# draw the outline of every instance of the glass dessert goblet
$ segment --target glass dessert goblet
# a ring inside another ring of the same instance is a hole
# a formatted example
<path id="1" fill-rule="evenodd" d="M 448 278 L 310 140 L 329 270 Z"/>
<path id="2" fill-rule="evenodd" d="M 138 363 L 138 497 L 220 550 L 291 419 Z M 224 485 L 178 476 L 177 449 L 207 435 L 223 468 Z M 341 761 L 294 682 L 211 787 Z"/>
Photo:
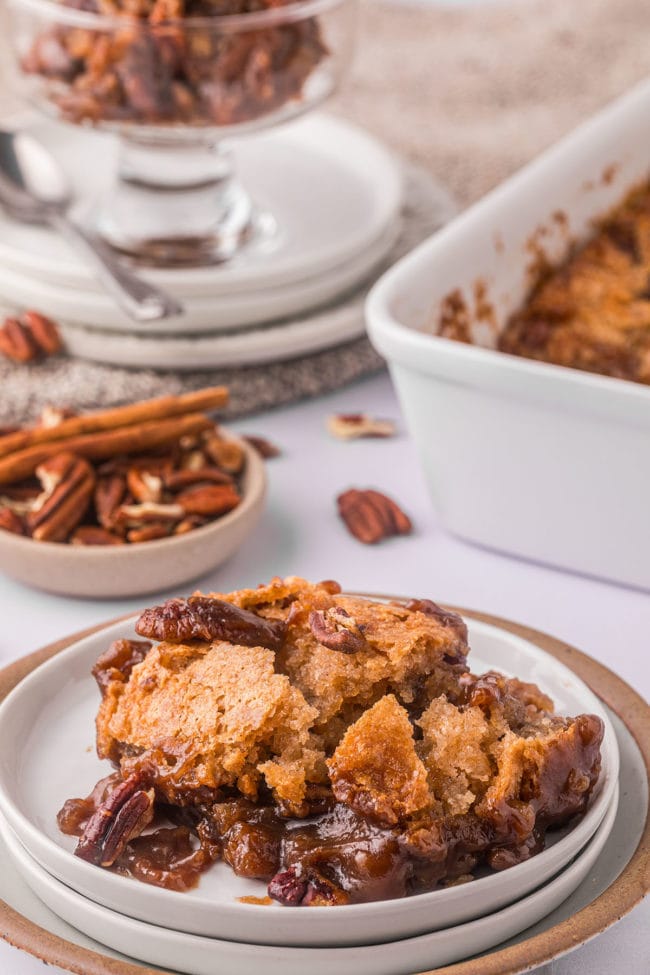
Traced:
<path id="1" fill-rule="evenodd" d="M 233 170 L 229 147 L 233 140 L 295 118 L 319 104 L 335 90 L 352 56 L 356 21 L 356 0 L 63 0 L 8 0 L 10 33 L 15 60 L 14 74 L 24 94 L 41 110 L 61 121 L 111 132 L 119 136 L 119 163 L 115 180 L 94 214 L 95 230 L 115 248 L 145 263 L 164 266 L 204 264 L 228 260 L 244 247 L 274 236 L 273 215 L 259 212 Z M 264 151 L 260 152 L 259 167 L 265 167 Z"/>

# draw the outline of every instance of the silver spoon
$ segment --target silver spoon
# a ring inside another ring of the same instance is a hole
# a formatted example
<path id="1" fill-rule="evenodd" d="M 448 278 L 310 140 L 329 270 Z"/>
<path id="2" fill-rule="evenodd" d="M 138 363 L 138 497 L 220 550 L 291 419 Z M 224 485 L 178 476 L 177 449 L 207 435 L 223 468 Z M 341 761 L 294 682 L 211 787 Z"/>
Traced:
<path id="1" fill-rule="evenodd" d="M 32 136 L 23 132 L 12 132 L 0 129 L 0 203 L 12 217 L 25 222 L 49 224 L 63 235 L 93 262 L 98 278 L 126 313 L 137 321 L 153 321 L 179 314 L 184 310 L 181 304 L 161 290 L 150 285 L 133 273 L 120 262 L 110 247 L 71 218 L 67 212 L 72 200 L 71 191 L 56 161 L 45 147 Z"/>

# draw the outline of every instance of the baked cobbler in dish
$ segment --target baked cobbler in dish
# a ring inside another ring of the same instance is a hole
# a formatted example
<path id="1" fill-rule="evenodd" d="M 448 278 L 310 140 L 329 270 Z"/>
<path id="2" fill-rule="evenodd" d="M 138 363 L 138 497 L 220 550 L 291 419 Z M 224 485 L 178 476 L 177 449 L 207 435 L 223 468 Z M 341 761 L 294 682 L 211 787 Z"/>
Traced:
<path id="1" fill-rule="evenodd" d="M 544 276 L 522 310 L 511 318 L 499 340 L 499 348 L 505 352 L 619 378 L 650 384 L 650 185 L 632 192 L 621 205 L 603 222 L 595 236 L 576 251 L 564 265 Z"/>

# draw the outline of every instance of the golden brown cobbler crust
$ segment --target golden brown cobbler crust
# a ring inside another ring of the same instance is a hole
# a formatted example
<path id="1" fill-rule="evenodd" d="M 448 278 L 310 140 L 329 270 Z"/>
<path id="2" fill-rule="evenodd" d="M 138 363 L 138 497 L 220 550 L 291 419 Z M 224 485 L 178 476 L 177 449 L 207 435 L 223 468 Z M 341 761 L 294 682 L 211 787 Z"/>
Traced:
<path id="1" fill-rule="evenodd" d="M 650 186 L 645 186 L 632 192 L 620 206 L 603 222 L 596 235 L 562 266 L 546 276 L 535 290 L 522 310 L 513 316 L 500 338 L 499 347 L 502 351 L 543 361 L 648 384 L 650 380 Z"/>

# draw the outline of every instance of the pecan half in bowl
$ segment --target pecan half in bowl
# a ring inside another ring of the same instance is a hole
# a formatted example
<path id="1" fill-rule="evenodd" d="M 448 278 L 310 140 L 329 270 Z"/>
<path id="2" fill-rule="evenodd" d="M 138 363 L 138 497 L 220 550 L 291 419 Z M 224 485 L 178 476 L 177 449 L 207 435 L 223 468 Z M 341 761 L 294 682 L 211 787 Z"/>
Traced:
<path id="1" fill-rule="evenodd" d="M 119 517 L 125 519 L 121 537 L 99 525 L 80 526 L 72 536 L 72 545 L 48 539 L 49 530 L 57 531 L 57 520 L 44 511 L 44 527 L 36 526 L 31 538 L 19 533 L 19 522 L 14 518 L 5 524 L 0 521 L 0 571 L 30 586 L 63 595 L 99 598 L 112 598 L 146 594 L 182 585 L 226 561 L 254 530 L 263 507 L 266 490 L 265 463 L 256 450 L 242 440 L 231 437 L 222 443 L 232 443 L 245 458 L 245 465 L 239 481 L 241 497 L 237 506 L 214 520 L 203 522 L 218 500 L 216 492 L 203 485 L 196 487 L 191 483 L 191 470 L 178 472 L 177 478 L 186 478 L 187 484 L 173 484 L 182 505 L 143 500 L 135 504 L 120 506 Z M 131 489 L 146 495 L 147 479 L 142 484 L 132 475 Z M 175 535 L 165 531 L 165 518 L 173 518 Z M 110 490 L 107 484 L 105 503 L 111 504 Z M 39 527 L 46 533 L 43 539 L 36 540 Z M 79 477 L 84 476 L 80 463 Z"/>

